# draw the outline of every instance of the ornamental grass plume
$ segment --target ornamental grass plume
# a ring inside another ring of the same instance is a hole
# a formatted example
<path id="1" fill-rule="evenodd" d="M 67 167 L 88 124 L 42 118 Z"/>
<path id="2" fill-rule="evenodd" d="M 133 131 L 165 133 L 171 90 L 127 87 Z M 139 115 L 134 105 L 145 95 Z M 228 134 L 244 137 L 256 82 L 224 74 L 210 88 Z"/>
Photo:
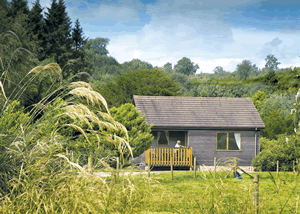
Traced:
<path id="1" fill-rule="evenodd" d="M 89 84 L 81 81 L 69 83 L 62 81 L 62 70 L 58 64 L 52 63 L 44 66 L 38 66 L 29 71 L 19 84 L 14 83 L 16 87 L 7 97 L 2 82 L 3 73 L 0 79 L 0 85 L 3 103 L 0 118 L 0 136 L 1 140 L 0 161 L 0 213 L 123 213 L 134 212 L 135 207 L 131 205 L 143 204 L 143 192 L 136 189 L 134 183 L 144 182 L 142 178 L 137 179 L 129 177 L 119 178 L 117 182 L 109 178 L 100 178 L 89 173 L 71 158 L 66 148 L 70 143 L 75 144 L 74 138 L 79 139 L 91 156 L 100 145 L 117 149 L 122 159 L 128 153 L 132 155 L 132 151 L 128 142 L 128 134 L 126 128 L 111 117 L 106 101 L 99 93 L 95 92 Z M 19 99 L 32 82 L 37 81 L 40 75 L 48 75 L 52 77 L 50 88 L 40 101 L 34 104 L 26 114 L 18 101 L 13 101 Z M 119 136 L 121 132 L 126 133 L 125 139 Z M 6 74 L 10 69 L 3 69 Z"/>

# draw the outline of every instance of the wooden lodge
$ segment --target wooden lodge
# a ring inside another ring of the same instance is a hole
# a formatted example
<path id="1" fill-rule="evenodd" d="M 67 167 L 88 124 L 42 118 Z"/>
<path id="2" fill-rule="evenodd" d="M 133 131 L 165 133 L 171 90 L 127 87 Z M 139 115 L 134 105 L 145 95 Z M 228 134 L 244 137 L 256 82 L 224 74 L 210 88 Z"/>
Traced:
<path id="1" fill-rule="evenodd" d="M 157 166 L 169 166 L 172 158 L 174 166 L 192 166 L 192 158 L 196 157 L 197 161 L 197 165 L 213 166 L 214 157 L 218 158 L 235 157 L 242 159 L 238 165 L 245 166 L 251 166 L 252 159 L 260 152 L 260 130 L 265 127 L 251 99 L 247 98 L 182 97 L 160 96 L 133 96 L 133 103 L 145 118 L 148 124 L 153 124 L 152 131 L 154 138 L 153 143 L 150 148 L 139 157 L 135 158 L 132 162 L 144 165 L 150 160 L 150 165 Z M 175 148 L 175 144 L 179 139 L 184 148 Z"/>

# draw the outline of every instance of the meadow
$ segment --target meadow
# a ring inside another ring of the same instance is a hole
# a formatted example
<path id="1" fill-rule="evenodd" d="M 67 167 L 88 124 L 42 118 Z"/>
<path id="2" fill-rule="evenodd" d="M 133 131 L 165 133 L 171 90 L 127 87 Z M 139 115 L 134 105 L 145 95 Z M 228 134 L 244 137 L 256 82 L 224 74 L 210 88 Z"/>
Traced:
<path id="1" fill-rule="evenodd" d="M 151 174 L 149 181 L 152 183 L 147 186 L 138 184 L 138 188 L 144 189 L 147 193 L 144 199 L 147 203 L 135 211 L 145 213 L 238 213 L 255 213 L 254 200 L 254 184 L 253 179 L 244 174 L 242 179 L 233 178 L 233 175 L 229 178 L 224 178 L 227 172 L 218 172 L 215 180 L 212 173 L 208 172 L 197 172 L 196 178 L 194 178 L 194 173 L 189 171 L 174 171 L 174 179 L 171 180 L 171 172 L 160 172 Z M 259 174 L 260 178 L 259 185 L 259 213 L 298 213 L 299 191 L 297 174 L 292 172 L 279 172 L 279 180 L 276 173 L 262 172 L 256 172 L 251 175 Z M 148 175 L 138 175 L 144 179 Z"/>

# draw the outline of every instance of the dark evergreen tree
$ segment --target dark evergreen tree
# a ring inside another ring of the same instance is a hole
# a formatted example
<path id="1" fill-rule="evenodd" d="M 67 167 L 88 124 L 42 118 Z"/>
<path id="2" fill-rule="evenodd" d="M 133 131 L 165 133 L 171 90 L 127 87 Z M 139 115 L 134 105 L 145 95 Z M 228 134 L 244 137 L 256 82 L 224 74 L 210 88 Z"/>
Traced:
<path id="1" fill-rule="evenodd" d="M 42 11 L 43 13 L 43 8 L 41 7 L 40 2 L 39 0 L 36 0 L 29 14 L 29 28 L 31 32 L 30 37 L 33 40 L 37 40 L 37 43 L 38 41 L 40 47 L 38 56 L 39 60 L 43 60 L 46 58 L 44 50 L 46 49 L 46 34 L 45 23 L 44 21 Z"/>
<path id="2" fill-rule="evenodd" d="M 7 26 L 8 21 L 7 14 L 8 8 L 8 4 L 7 0 L 0 0 L 0 24 L 1 22 L 0 27 L 0 33 L 4 32 L 7 28 L 8 24 Z"/>
<path id="3" fill-rule="evenodd" d="M 83 60 L 85 55 L 84 46 L 87 42 L 87 40 L 84 36 L 83 34 L 83 30 L 80 26 L 80 23 L 78 19 L 77 19 L 75 23 L 75 27 L 74 27 L 72 32 L 73 48 L 73 58 L 78 59 L 79 57 L 82 61 Z"/>
<path id="4" fill-rule="evenodd" d="M 14 18 L 16 17 L 18 13 L 23 14 L 21 13 L 26 14 L 28 15 L 29 13 L 28 4 L 27 6 L 27 1 L 25 0 L 13 0 L 9 3 L 8 16 Z"/>
<path id="5" fill-rule="evenodd" d="M 47 41 L 46 54 L 49 56 L 54 56 L 55 60 L 61 67 L 65 66 L 68 60 L 72 58 L 72 52 L 71 50 L 73 43 L 71 35 L 71 21 L 66 11 L 66 7 L 64 1 L 60 0 L 57 4 L 56 0 L 52 0 L 51 6 L 45 14 L 46 16 L 45 23 L 46 21 L 47 37 Z"/>

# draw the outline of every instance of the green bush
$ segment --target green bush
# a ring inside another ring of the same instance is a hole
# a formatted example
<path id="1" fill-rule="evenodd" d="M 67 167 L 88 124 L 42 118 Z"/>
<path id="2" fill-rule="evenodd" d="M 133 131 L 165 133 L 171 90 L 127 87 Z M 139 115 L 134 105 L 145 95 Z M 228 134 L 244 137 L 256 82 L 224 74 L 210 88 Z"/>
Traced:
<path id="1" fill-rule="evenodd" d="M 256 171 L 275 171 L 277 166 L 276 165 L 277 160 L 279 160 L 279 169 L 285 171 L 293 171 L 293 162 L 300 158 L 300 139 L 298 135 L 289 135 L 291 136 L 280 135 L 277 140 L 269 140 L 265 138 L 262 138 L 262 151 L 254 158 L 252 162 L 252 166 L 256 167 Z"/>

